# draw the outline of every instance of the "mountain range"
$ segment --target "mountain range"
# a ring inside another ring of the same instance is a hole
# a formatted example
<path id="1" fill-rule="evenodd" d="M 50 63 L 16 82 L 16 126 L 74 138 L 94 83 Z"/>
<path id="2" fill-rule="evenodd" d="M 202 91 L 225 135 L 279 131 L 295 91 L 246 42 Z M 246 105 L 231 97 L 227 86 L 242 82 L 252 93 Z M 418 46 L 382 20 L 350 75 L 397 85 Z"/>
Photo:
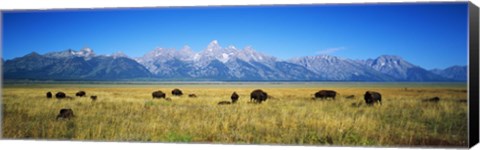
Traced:
<path id="1" fill-rule="evenodd" d="M 96 55 L 92 49 L 86 48 L 77 51 L 69 49 L 64 51 L 50 52 L 43 55 L 33 52 L 24 56 L 5 61 L 2 59 L 4 79 L 55 80 L 155 80 L 228 81 L 410 81 L 414 82 L 431 81 L 467 81 L 467 66 L 454 66 L 444 69 L 427 70 L 411 63 L 398 56 L 388 55 L 381 55 L 375 59 L 355 60 L 327 55 L 308 56 L 283 60 L 256 51 L 249 46 L 239 50 L 234 46 L 221 47 L 215 39 L 203 51 L 194 52 L 190 47 L 186 46 L 179 50 L 164 48 L 157 48 L 138 58 L 132 58 L 120 52 L 109 55 Z"/>

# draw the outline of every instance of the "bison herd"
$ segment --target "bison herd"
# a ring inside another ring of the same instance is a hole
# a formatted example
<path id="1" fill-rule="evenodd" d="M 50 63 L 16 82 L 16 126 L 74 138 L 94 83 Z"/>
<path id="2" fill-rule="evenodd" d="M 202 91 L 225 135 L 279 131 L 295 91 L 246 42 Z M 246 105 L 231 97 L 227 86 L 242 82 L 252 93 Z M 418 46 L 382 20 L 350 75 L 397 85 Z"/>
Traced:
<path id="1" fill-rule="evenodd" d="M 382 103 L 382 96 L 379 92 L 371 91 L 365 91 L 363 99 L 367 106 L 372 106 L 377 103 L 381 105 Z M 253 103 L 260 104 L 265 101 L 269 98 L 272 98 L 266 92 L 260 89 L 254 89 L 250 94 L 250 99 L 249 103 Z M 338 94 L 335 90 L 321 90 L 313 94 L 314 95 L 313 99 L 328 99 L 335 100 Z M 73 109 L 65 108 L 60 110 L 59 114 L 57 115 L 56 119 L 69 119 L 73 117 Z M 234 91 L 230 97 L 232 101 L 221 101 L 216 104 L 220 105 L 225 105 L 234 104 L 238 101 L 240 97 L 238 93 Z M 164 99 L 167 101 L 173 100 L 169 97 L 167 97 L 167 94 L 160 90 L 152 92 L 152 99 Z M 72 97 L 68 96 L 63 92 L 57 92 L 54 97 L 58 99 L 63 99 L 68 98 L 72 99 Z M 176 88 L 171 91 L 172 96 L 182 96 L 183 92 L 179 89 Z M 441 98 L 437 97 L 425 99 L 424 98 L 423 102 L 439 102 Z M 74 96 L 81 97 L 86 97 L 86 91 L 78 91 Z M 50 91 L 46 93 L 46 98 L 53 98 L 53 94 Z M 97 101 L 97 95 L 91 95 L 90 98 L 93 101 Z M 196 99 L 197 95 L 192 93 L 193 94 L 188 94 L 188 97 Z M 353 95 L 346 95 L 345 98 L 348 99 L 352 99 L 356 97 Z M 361 103 L 352 103 L 352 107 L 357 107 L 361 106 Z"/>
<path id="2" fill-rule="evenodd" d="M 371 91 L 366 91 L 364 95 L 364 100 L 367 105 L 371 106 L 377 103 L 381 104 L 381 95 L 379 92 Z M 314 99 L 335 99 L 338 93 L 336 91 L 330 90 L 320 90 L 314 94 Z M 355 98 L 355 96 L 353 95 L 349 95 L 344 98 L 351 99 Z M 356 106 L 357 106 L 356 102 L 355 105 Z"/>
<path id="3" fill-rule="evenodd" d="M 256 103 L 260 104 L 265 101 L 270 97 L 266 92 L 260 89 L 254 89 L 250 94 L 250 103 Z M 376 103 L 381 104 L 381 94 L 377 92 L 373 91 L 367 91 L 364 95 L 364 100 L 367 105 L 372 105 Z M 313 94 L 314 95 L 313 99 L 330 99 L 334 100 L 338 94 L 335 90 L 321 90 Z M 164 99 L 171 102 L 171 98 L 167 97 L 167 94 L 160 90 L 152 92 L 152 99 Z M 232 104 L 236 103 L 239 99 L 239 95 L 234 91 L 231 96 L 231 101 L 222 101 L 218 103 L 219 105 Z M 72 99 L 72 97 L 68 96 L 63 92 L 60 91 L 55 94 L 55 98 L 60 99 Z M 172 96 L 181 96 L 184 94 L 180 89 L 176 88 L 171 91 Z M 77 97 L 86 97 L 86 91 L 79 91 L 74 95 Z M 424 101 L 435 102 L 439 102 L 439 97 L 434 97 L 434 98 L 423 100 Z M 53 98 L 53 94 L 50 91 L 46 93 L 46 98 Z M 93 102 L 97 100 L 97 95 L 91 95 L 90 98 Z M 187 95 L 191 98 L 195 98 L 198 96 L 193 93 Z M 352 99 L 356 96 L 352 95 L 349 95 L 344 97 L 348 99 Z"/>
<path id="4" fill-rule="evenodd" d="M 55 98 L 60 99 L 74 99 L 71 97 L 66 95 L 66 93 L 60 91 L 55 94 Z M 80 91 L 75 94 L 78 97 L 84 97 L 86 96 L 86 92 L 84 91 Z M 50 91 L 46 93 L 46 97 L 50 99 L 51 98 L 53 97 L 52 91 L 51 93 Z M 97 97 L 96 95 L 92 95 L 92 96 L 89 97 L 91 98 L 93 102 L 94 101 L 98 98 Z"/>
<path id="5" fill-rule="evenodd" d="M 254 90 L 256 91 L 252 92 L 252 99 L 259 100 L 254 102 L 262 103 L 261 102 L 261 101 L 265 101 L 267 96 L 268 95 L 264 92 L 260 90 Z M 171 98 L 167 97 L 165 93 L 163 91 L 159 90 L 152 92 L 152 98 L 155 99 L 164 99 L 168 101 L 171 101 Z M 222 101 L 218 103 L 218 105 L 222 105 L 233 104 L 237 102 L 239 98 L 239 95 L 235 92 L 233 92 L 231 96 L 231 101 Z M 180 89 L 176 88 L 171 91 L 172 96 L 182 96 L 183 94 L 183 93 Z M 188 97 L 191 98 L 196 98 L 197 96 L 198 95 L 191 93 L 193 94 L 188 94 Z"/>

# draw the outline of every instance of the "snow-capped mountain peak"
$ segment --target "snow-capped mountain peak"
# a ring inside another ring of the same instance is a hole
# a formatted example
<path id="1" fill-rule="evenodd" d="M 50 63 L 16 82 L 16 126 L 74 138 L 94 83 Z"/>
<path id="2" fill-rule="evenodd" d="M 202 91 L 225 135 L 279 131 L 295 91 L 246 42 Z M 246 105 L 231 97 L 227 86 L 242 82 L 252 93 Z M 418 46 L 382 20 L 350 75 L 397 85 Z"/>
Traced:
<path id="1" fill-rule="evenodd" d="M 248 62 L 248 61 L 265 62 L 269 63 L 273 62 L 277 60 L 275 57 L 265 55 L 261 53 L 254 50 L 252 46 L 246 46 L 243 50 L 239 51 L 239 52 L 237 55 L 238 58 Z"/>
<path id="2" fill-rule="evenodd" d="M 89 48 L 84 48 L 78 51 L 72 50 L 73 49 L 68 49 L 63 51 L 55 52 L 50 52 L 45 54 L 46 57 L 65 58 L 63 57 L 82 57 L 86 59 L 90 59 L 90 58 L 95 56 L 95 54 L 93 50 Z"/>
<path id="3" fill-rule="evenodd" d="M 197 52 L 192 51 L 191 47 L 187 45 L 182 48 L 178 51 L 171 49 L 157 48 L 149 52 L 142 57 L 134 59 L 145 66 L 152 72 L 155 73 L 164 66 L 166 66 L 165 62 L 166 63 L 172 63 L 176 61 L 186 62 L 190 63 L 197 68 L 201 68 L 207 66 L 212 62 L 216 60 L 223 64 L 227 64 L 230 60 L 234 60 L 238 59 L 247 62 L 258 62 L 268 64 L 274 64 L 277 58 L 269 56 L 256 52 L 250 45 L 241 50 L 238 50 L 234 45 L 230 45 L 224 48 L 222 48 L 217 40 L 212 40 L 203 51 Z"/>
<path id="4" fill-rule="evenodd" d="M 95 56 L 95 55 L 94 51 L 90 48 L 86 47 L 87 48 L 84 48 L 79 51 L 73 51 L 74 53 L 74 55 L 82 57 L 91 57 Z"/>
<path id="5" fill-rule="evenodd" d="M 86 53 L 93 53 L 93 50 L 91 48 L 87 47 L 84 48 L 79 51 L 82 51 Z"/>
<path id="6" fill-rule="evenodd" d="M 205 50 L 193 56 L 194 60 L 198 61 L 197 62 L 197 65 L 204 65 L 211 61 L 216 59 L 223 63 L 225 63 L 229 60 L 236 55 L 237 51 L 234 47 L 230 46 L 226 48 L 222 48 L 217 40 L 212 40 L 214 41 L 210 42 Z"/>
<path id="7" fill-rule="evenodd" d="M 373 68 L 377 70 L 393 70 L 391 69 L 398 70 L 406 70 L 404 69 L 415 67 L 414 65 L 402 59 L 401 57 L 393 55 L 382 55 L 373 60 L 371 59 L 367 60 L 367 63 Z"/>
<path id="8" fill-rule="evenodd" d="M 214 40 L 210 42 L 207 47 L 206 50 L 209 51 L 221 50 L 222 48 L 218 43 L 218 41 L 216 40 Z"/>
<path id="9" fill-rule="evenodd" d="M 179 51 L 177 51 L 175 57 L 179 59 L 179 60 L 186 61 L 190 61 L 194 60 L 194 57 L 196 53 L 192 51 L 191 47 L 187 45 L 186 45 Z"/>
<path id="10" fill-rule="evenodd" d="M 411 81 L 426 80 L 426 79 L 431 80 L 441 80 L 441 77 L 430 72 L 418 66 L 412 64 L 405 60 L 401 57 L 393 55 L 382 55 L 374 59 L 369 59 L 364 63 L 369 67 L 370 67 L 384 74 L 386 74 L 391 76 L 399 80 Z"/>

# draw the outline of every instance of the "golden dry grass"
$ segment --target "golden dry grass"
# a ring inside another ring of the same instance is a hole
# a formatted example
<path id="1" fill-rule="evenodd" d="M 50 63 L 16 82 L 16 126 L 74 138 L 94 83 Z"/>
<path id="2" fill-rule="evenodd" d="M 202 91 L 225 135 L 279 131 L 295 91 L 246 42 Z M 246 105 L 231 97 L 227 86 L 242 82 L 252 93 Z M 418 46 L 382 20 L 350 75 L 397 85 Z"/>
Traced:
<path id="1" fill-rule="evenodd" d="M 231 87 L 208 85 L 201 87 L 186 86 L 181 88 L 185 95 L 180 97 L 174 97 L 169 93 L 173 88 L 168 86 L 146 87 L 127 86 L 119 87 L 77 87 L 72 85 L 59 87 L 4 87 L 2 93 L 2 134 L 3 138 L 14 139 L 84 140 L 107 141 L 174 142 L 260 144 L 300 144 L 356 146 L 467 146 L 467 104 L 458 101 L 467 97 L 466 88 L 440 88 L 420 87 L 416 88 L 374 87 L 365 88 L 357 87 L 326 87 L 340 93 L 336 100 L 312 100 L 313 93 L 324 88 L 293 86 L 268 87 L 261 88 L 273 97 L 261 104 L 248 104 L 250 91 L 256 89 L 254 85 L 248 86 L 231 86 Z M 97 101 L 93 102 L 88 98 L 77 98 L 66 100 L 46 99 L 44 93 L 62 91 L 73 97 L 78 90 L 84 90 L 88 95 L 98 95 Z M 364 104 L 358 107 L 351 103 L 363 103 L 363 95 L 366 90 L 373 90 L 382 93 L 384 104 L 369 107 Z M 70 120 L 54 120 L 61 108 L 72 108 L 76 117 Z M 228 100 L 234 90 L 240 95 L 239 103 L 232 105 L 217 106 L 218 101 Z M 167 97 L 173 98 L 171 102 L 160 99 L 151 99 L 151 92 L 161 90 L 167 93 Z M 438 103 L 421 102 L 421 99 L 437 96 L 442 100 Z M 189 93 L 195 93 L 198 98 L 188 98 Z M 345 99 L 346 95 L 355 95 L 355 99 Z"/>

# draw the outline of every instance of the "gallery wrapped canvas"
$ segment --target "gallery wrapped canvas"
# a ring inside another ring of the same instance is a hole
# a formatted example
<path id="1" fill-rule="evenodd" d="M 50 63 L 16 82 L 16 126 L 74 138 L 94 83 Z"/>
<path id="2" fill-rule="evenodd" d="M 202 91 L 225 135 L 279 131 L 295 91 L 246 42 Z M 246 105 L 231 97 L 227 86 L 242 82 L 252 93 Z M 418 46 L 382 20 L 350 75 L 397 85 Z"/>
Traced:
<path id="1" fill-rule="evenodd" d="M 378 3 L 258 5 L 188 6 L 76 9 L 28 10 L 2 10 L 2 70 L 1 131 L 2 139 L 14 140 L 89 141 L 143 143 L 212 144 L 294 146 L 405 147 L 428 148 L 468 148 L 478 143 L 479 124 L 478 63 L 478 7 L 470 2 L 454 2 Z"/>

